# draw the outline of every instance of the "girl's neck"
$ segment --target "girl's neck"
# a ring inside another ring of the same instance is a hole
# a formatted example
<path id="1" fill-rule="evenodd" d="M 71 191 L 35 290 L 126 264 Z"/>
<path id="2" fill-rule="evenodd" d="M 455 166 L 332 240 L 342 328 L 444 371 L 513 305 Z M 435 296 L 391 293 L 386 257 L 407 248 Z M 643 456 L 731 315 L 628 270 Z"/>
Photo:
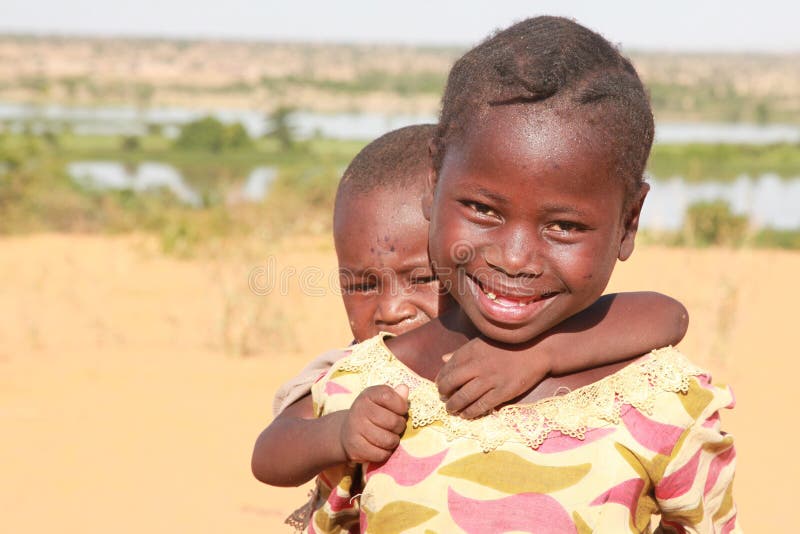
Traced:
<path id="1" fill-rule="evenodd" d="M 473 338 L 480 334 L 457 305 L 426 324 L 411 331 L 386 341 L 387 346 L 398 359 L 415 372 L 424 378 L 434 380 L 443 363 L 442 356 L 453 352 Z"/>

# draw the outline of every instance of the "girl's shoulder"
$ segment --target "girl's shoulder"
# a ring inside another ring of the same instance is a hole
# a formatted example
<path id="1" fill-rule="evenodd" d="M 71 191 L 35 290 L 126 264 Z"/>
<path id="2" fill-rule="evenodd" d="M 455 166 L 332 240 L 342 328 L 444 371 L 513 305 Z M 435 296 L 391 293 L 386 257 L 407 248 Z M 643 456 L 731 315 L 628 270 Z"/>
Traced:
<path id="1" fill-rule="evenodd" d="M 725 384 L 713 384 L 710 372 L 693 363 L 674 346 L 657 349 L 617 371 L 593 383 L 577 388 L 562 395 L 546 398 L 532 404 L 509 407 L 509 411 L 518 417 L 529 417 L 533 414 L 550 422 L 549 426 L 569 435 L 580 434 L 582 428 L 607 424 L 619 424 L 627 412 L 633 410 L 645 416 L 679 427 L 688 427 L 711 416 L 720 409 L 733 407 L 734 399 L 731 389 Z"/>
<path id="2" fill-rule="evenodd" d="M 380 335 L 352 347 L 348 355 L 336 363 L 323 380 L 316 385 L 315 401 L 324 404 L 322 413 L 347 408 L 365 387 L 381 384 L 396 386 L 403 383 L 409 387 L 409 420 L 414 429 L 433 425 L 453 438 L 463 437 L 478 440 L 483 450 L 491 450 L 509 441 L 518 442 L 537 448 L 554 432 L 581 439 L 588 429 L 616 425 L 630 426 L 637 417 L 673 427 L 686 428 L 712 420 L 720 409 L 733 407 L 734 397 L 729 387 L 713 383 L 709 372 L 694 364 L 677 349 L 670 347 L 655 350 L 625 367 L 593 383 L 550 397 L 530 403 L 505 406 L 484 417 L 474 420 L 465 420 L 448 413 L 434 383 L 418 375 L 393 355 L 384 342 L 385 335 Z"/>

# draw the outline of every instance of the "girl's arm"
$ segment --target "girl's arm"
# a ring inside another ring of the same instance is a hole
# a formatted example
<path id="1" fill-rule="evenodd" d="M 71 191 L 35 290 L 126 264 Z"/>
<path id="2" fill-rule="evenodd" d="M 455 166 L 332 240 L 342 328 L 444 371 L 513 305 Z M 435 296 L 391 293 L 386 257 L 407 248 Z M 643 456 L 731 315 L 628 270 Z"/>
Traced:
<path id="1" fill-rule="evenodd" d="M 440 393 L 447 401 L 447 411 L 469 418 L 483 415 L 502 403 L 510 401 L 531 389 L 548 376 L 564 375 L 636 357 L 656 348 L 676 344 L 684 337 L 688 324 L 688 313 L 683 305 L 670 297 L 654 292 L 632 292 L 605 295 L 588 308 L 566 320 L 523 346 L 503 346 L 477 337 L 455 352 L 443 366 L 436 380 Z"/>

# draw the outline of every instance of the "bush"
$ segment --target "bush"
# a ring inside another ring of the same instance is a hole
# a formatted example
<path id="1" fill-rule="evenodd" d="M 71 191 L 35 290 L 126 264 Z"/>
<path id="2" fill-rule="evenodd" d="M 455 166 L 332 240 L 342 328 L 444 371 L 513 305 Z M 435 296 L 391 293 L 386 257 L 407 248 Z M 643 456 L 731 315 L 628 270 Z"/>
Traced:
<path id="1" fill-rule="evenodd" d="M 139 137 L 134 135 L 126 135 L 121 137 L 120 147 L 122 151 L 129 152 L 133 152 L 137 151 L 141 149 L 141 141 Z"/>
<path id="2" fill-rule="evenodd" d="M 717 245 L 737 246 L 742 244 L 748 225 L 748 220 L 746 216 L 733 214 L 729 204 L 723 200 L 714 200 L 716 201 L 698 202 L 691 205 L 687 210 L 684 229 L 685 233 L 694 244 L 702 246 Z"/>
<path id="3" fill-rule="evenodd" d="M 770 228 L 765 228 L 757 233 L 753 240 L 753 245 L 757 247 L 770 248 L 775 248 L 792 249 L 796 250 L 800 249 L 800 229 L 796 230 L 781 230 Z"/>
<path id="4" fill-rule="evenodd" d="M 252 140 L 242 125 L 238 123 L 226 125 L 217 119 L 209 116 L 190 122 L 183 126 L 175 144 L 177 148 L 188 150 L 202 150 L 217 153 L 227 150 L 243 149 L 252 147 Z"/>
<path id="5" fill-rule="evenodd" d="M 253 142 L 246 130 L 239 122 L 225 126 L 223 134 L 223 148 L 235 150 L 250 148 L 253 146 Z"/>

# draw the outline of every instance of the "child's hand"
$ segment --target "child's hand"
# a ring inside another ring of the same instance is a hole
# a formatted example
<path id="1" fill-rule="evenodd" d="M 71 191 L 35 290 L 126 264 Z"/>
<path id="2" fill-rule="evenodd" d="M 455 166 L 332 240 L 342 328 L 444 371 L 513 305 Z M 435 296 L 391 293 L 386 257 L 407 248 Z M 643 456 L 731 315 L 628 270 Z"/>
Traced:
<path id="1" fill-rule="evenodd" d="M 341 428 L 340 437 L 341 445 L 349 462 L 367 462 L 380 463 L 386 461 L 398 445 L 402 434 L 406 427 L 406 416 L 408 409 L 408 386 L 400 385 L 395 388 L 385 385 L 368 387 L 355 399 Z"/>
<path id="2" fill-rule="evenodd" d="M 501 404 L 512 400 L 526 392 L 547 377 L 550 369 L 549 360 L 544 357 L 537 357 L 531 354 L 531 348 L 524 350 L 512 350 L 492 345 L 480 338 L 475 338 L 450 355 L 444 357 L 445 363 L 436 377 L 436 382 L 441 398 L 445 401 L 448 412 L 469 419 L 484 415 Z"/>

